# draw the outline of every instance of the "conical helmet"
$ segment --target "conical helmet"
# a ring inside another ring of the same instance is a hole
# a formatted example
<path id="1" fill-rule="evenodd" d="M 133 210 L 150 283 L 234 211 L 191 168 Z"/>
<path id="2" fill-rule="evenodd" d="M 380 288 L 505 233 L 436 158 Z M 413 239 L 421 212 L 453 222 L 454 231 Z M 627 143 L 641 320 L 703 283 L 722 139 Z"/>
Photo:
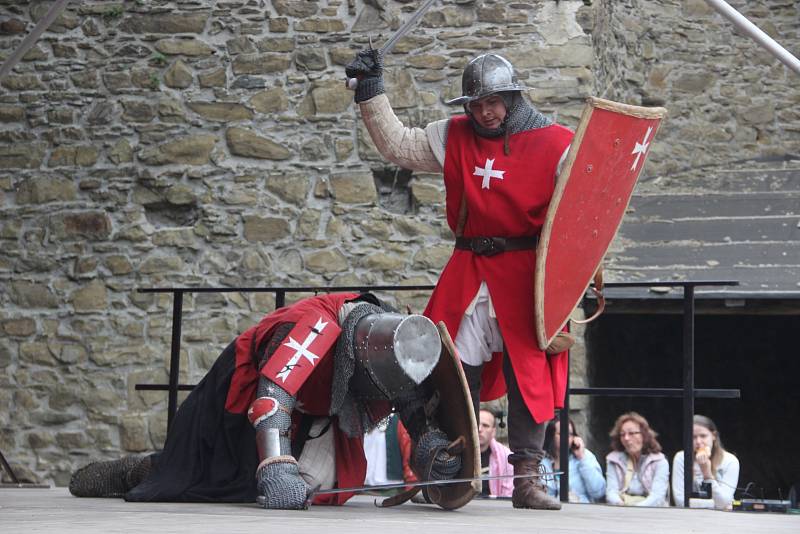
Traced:
<path id="1" fill-rule="evenodd" d="M 519 83 L 512 64 L 503 57 L 497 54 L 490 53 L 479 56 L 468 63 L 464 70 L 462 77 L 462 96 L 448 101 L 447 104 L 465 104 L 492 94 L 505 91 L 520 91 L 528 89 Z"/>

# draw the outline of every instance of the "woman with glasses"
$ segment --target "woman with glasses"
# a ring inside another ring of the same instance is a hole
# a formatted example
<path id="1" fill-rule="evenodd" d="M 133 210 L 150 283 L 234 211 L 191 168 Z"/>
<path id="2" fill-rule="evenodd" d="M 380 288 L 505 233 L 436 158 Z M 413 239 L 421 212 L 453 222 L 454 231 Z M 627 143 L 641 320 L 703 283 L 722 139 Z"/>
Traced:
<path id="1" fill-rule="evenodd" d="M 636 412 L 629 412 L 620 416 L 616 421 L 610 433 L 612 451 L 606 457 L 607 468 L 606 477 L 606 499 L 609 504 L 629 506 L 668 506 L 669 474 L 669 464 L 656 437 L 657 433 L 651 429 L 646 419 Z"/>
<path id="2" fill-rule="evenodd" d="M 694 415 L 693 422 L 693 493 L 690 497 L 690 508 L 701 508 L 730 509 L 738 481 L 740 467 L 738 458 L 724 449 L 716 425 L 710 418 L 700 415 Z M 673 460 L 672 490 L 676 506 L 684 506 L 684 451 L 678 451 Z"/>
<path id="3" fill-rule="evenodd" d="M 594 454 L 586 448 L 583 439 L 576 434 L 574 422 L 569 418 L 569 456 L 568 460 L 569 502 L 587 503 L 600 502 L 605 496 L 606 483 L 599 463 Z M 547 455 L 542 461 L 545 471 L 558 471 L 562 469 L 560 458 L 560 422 L 555 419 L 550 421 L 545 432 L 544 448 Z M 548 493 L 558 498 L 560 486 L 560 476 L 545 478 Z"/>

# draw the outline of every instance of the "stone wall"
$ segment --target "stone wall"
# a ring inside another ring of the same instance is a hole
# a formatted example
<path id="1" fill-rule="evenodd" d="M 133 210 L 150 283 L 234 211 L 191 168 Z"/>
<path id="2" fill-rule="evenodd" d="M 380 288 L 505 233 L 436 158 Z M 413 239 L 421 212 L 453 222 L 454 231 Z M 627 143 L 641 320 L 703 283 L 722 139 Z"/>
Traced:
<path id="1" fill-rule="evenodd" d="M 343 65 L 372 39 L 377 46 L 419 5 L 409 1 L 192 0 L 73 3 L 0 86 L 0 449 L 27 479 L 61 484 L 86 460 L 152 449 L 164 443 L 166 394 L 135 391 L 135 383 L 166 381 L 172 307 L 170 296 L 138 293 L 136 288 L 180 286 L 268 286 L 432 284 L 450 253 L 440 177 L 408 173 L 380 160 L 343 85 Z M 403 122 L 416 127 L 456 112 L 442 102 L 459 93 L 461 69 L 473 55 L 495 49 L 513 61 L 537 106 L 575 128 L 586 95 L 595 94 L 633 103 L 664 104 L 672 111 L 655 147 L 649 173 L 713 159 L 797 151 L 796 98 L 781 96 L 792 75 L 739 39 L 732 44 L 724 22 L 704 10 L 702 1 L 442 0 L 387 57 L 387 92 Z M 261 293 L 187 294 L 184 310 L 181 383 L 196 383 L 229 340 L 275 306 L 273 296 Z M 5 2 L 0 5 L 0 52 L 6 57 L 47 10 L 51 2 Z M 748 12 L 798 43 L 794 2 L 767 0 L 748 3 Z M 422 310 L 427 293 L 396 294 L 396 303 Z M 674 37 L 685 17 L 687 38 Z M 704 31 L 706 19 L 718 33 Z"/>
<path id="2" fill-rule="evenodd" d="M 797 75 L 752 40 L 737 32 L 732 24 L 703 0 L 607 0 L 595 11 L 596 91 L 598 96 L 634 104 L 665 106 L 669 112 L 651 152 L 647 173 L 668 174 L 700 166 L 729 166 L 750 160 L 779 159 L 787 155 L 800 156 L 800 92 Z M 790 52 L 800 55 L 800 4 L 793 0 L 726 0 Z"/>
<path id="3" fill-rule="evenodd" d="M 407 174 L 382 161 L 366 136 L 343 80 L 343 65 L 372 38 L 377 46 L 416 6 L 405 1 L 174 1 L 82 2 L 72 4 L 2 84 L 0 151 L 0 280 L 0 448 L 26 478 L 65 484 L 72 469 L 90 459 L 152 449 L 164 443 L 166 393 L 135 391 L 135 383 L 166 381 L 171 321 L 170 296 L 136 293 L 137 288 L 171 286 L 302 286 L 433 283 L 449 254 L 441 177 Z M 460 91 L 460 74 L 465 63 L 478 52 L 497 48 L 517 63 L 523 81 L 541 89 L 533 94 L 547 111 L 557 108 L 573 128 L 585 97 L 591 93 L 592 39 L 581 28 L 579 15 L 589 8 L 581 1 L 528 3 L 457 1 L 433 8 L 387 59 L 387 90 L 403 120 L 415 126 L 456 111 L 441 103 Z M 195 383 L 230 339 L 275 306 L 271 294 L 188 294 L 184 309 L 181 382 Z M 0 6 L 0 45 L 6 56 L 44 14 L 50 2 L 17 2 Z M 424 292 L 401 297 L 419 312 L 428 298 Z"/>

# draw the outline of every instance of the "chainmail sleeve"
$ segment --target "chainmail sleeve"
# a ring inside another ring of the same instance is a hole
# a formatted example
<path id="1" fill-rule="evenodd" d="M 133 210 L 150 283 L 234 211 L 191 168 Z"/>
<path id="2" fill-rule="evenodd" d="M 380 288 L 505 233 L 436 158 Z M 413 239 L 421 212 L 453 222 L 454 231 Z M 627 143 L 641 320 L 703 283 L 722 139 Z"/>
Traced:
<path id="1" fill-rule="evenodd" d="M 441 161 L 437 157 L 431 147 L 430 140 L 426 131 L 420 128 L 411 128 L 404 126 L 395 114 L 385 94 L 382 94 L 359 104 L 363 120 L 368 131 L 379 152 L 385 158 L 401 167 L 414 171 L 431 172 L 441 173 L 443 169 Z"/>

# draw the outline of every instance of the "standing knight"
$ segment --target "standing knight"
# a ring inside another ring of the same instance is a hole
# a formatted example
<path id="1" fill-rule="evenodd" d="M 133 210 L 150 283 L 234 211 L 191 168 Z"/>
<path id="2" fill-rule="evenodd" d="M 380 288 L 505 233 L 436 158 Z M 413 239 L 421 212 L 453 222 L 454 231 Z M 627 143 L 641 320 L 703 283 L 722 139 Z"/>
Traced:
<path id="1" fill-rule="evenodd" d="M 568 367 L 566 351 L 574 341 L 567 332 L 560 333 L 546 351 L 538 348 L 534 325 L 534 276 L 537 240 L 555 187 L 555 180 L 574 133 L 538 112 L 524 97 L 513 66 L 504 57 L 492 53 L 479 56 L 468 63 L 462 75 L 462 96 L 447 103 L 463 105 L 465 114 L 427 124 L 424 128 L 406 128 L 394 114 L 383 88 L 381 51 L 371 49 L 360 52 L 346 70 L 348 77 L 358 79 L 355 98 L 373 142 L 384 157 L 405 169 L 444 173 L 447 223 L 455 236 L 454 250 L 440 277 L 424 314 L 435 322 L 444 321 L 455 342 L 470 387 L 476 414 L 479 401 L 508 395 L 508 435 L 515 474 L 536 474 L 542 461 L 545 426 L 564 399 Z M 514 480 L 513 507 L 559 510 L 561 503 L 547 495 L 542 484 L 533 477 Z"/>

